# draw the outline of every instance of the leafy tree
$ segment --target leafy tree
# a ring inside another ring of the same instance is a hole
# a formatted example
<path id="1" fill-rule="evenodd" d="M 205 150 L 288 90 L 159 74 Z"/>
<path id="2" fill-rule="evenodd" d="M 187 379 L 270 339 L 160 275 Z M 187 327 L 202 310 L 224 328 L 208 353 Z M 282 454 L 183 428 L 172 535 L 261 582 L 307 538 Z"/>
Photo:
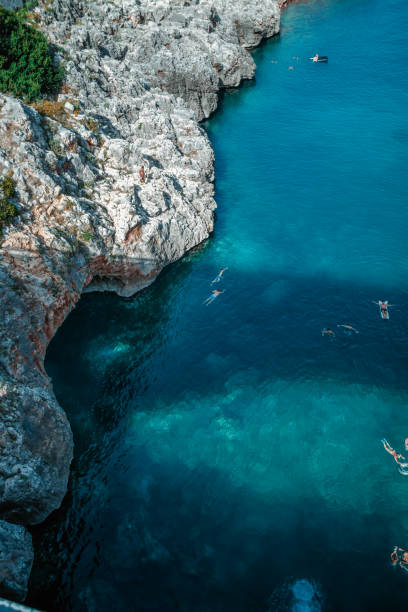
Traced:
<path id="1" fill-rule="evenodd" d="M 31 102 L 37 99 L 43 94 L 54 94 L 60 86 L 63 76 L 63 71 L 61 67 L 55 65 L 48 42 L 44 35 L 28 24 L 24 22 L 22 15 L 0 7 L 0 90 L 22 98 L 27 102 Z"/>

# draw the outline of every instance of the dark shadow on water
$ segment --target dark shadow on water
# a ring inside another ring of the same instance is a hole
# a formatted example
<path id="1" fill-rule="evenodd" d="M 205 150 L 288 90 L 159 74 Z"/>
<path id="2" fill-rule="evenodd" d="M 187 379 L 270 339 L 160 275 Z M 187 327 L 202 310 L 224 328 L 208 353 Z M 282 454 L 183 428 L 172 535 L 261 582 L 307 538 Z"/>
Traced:
<path id="1" fill-rule="evenodd" d="M 223 391 L 229 372 L 222 365 L 215 370 L 204 367 L 203 357 L 215 350 L 219 359 L 232 359 L 232 371 L 254 369 L 256 385 L 275 380 L 355 383 L 407 391 L 408 337 L 404 312 L 408 307 L 405 293 L 389 296 L 397 305 L 388 322 L 382 321 L 370 299 L 382 296 L 380 287 L 365 287 L 323 278 L 268 278 L 267 284 L 263 273 L 248 275 L 229 269 L 228 292 L 210 310 L 201 305 L 202 293 L 208 293 L 208 282 L 203 286 L 190 274 L 208 265 L 199 250 L 165 270 L 151 287 L 127 301 L 110 294 L 93 294 L 85 296 L 51 343 L 46 362 L 47 371 L 53 376 L 56 394 L 72 423 L 77 450 L 69 493 L 61 509 L 33 531 L 37 557 L 31 581 L 29 603 L 47 611 L 132 609 L 143 610 L 267 610 L 267 599 L 295 567 L 305 568 L 301 576 L 315 579 L 330 591 L 333 610 L 366 610 L 384 609 L 388 591 L 394 592 L 393 608 L 402 610 L 405 575 L 385 571 L 390 535 L 375 515 L 366 517 L 363 525 L 345 510 L 330 511 L 314 490 L 301 510 L 289 504 L 287 509 L 270 507 L 255 491 L 234 488 L 228 478 L 212 468 L 203 467 L 186 489 L 180 489 L 174 475 L 183 471 L 183 466 L 157 464 L 140 448 L 135 459 L 155 481 L 154 489 L 134 491 L 128 470 L 132 449 L 126 448 L 125 416 L 142 402 L 147 411 L 156 396 L 171 404 L 189 388 L 198 397 Z M 319 334 L 322 327 L 348 321 L 360 329 L 357 337 L 340 334 L 333 343 Z M 330 533 L 346 529 L 352 532 L 347 541 L 356 541 L 351 572 L 347 546 L 334 554 Z M 105 347 L 105 334 L 116 343 L 117 358 L 97 358 L 100 337 Z M 244 529 L 247 516 L 269 516 L 268 524 L 253 533 Z M 222 501 L 204 499 L 209 483 L 215 484 L 222 493 Z M 279 522 L 285 513 L 293 523 L 287 529 Z M 378 358 L 387 346 L 387 359 Z M 95 342 L 96 353 L 87 354 Z M 318 524 L 323 510 L 328 513 Z"/>
<path id="2" fill-rule="evenodd" d="M 299 506 L 268 503 L 251 489 L 233 486 L 230 480 L 214 469 L 206 467 L 195 473 L 187 488 L 179 488 L 176 476 L 186 468 L 182 465 L 169 464 L 158 466 L 142 448 L 133 459 L 142 464 L 150 480 L 130 484 L 119 455 L 115 455 L 117 472 L 107 475 L 100 458 L 91 457 L 87 473 L 75 473 L 72 497 L 62 510 L 34 533 L 37 551 L 36 563 L 32 576 L 29 603 L 47 611 L 129 610 L 256 611 L 268 611 L 267 602 L 273 591 L 289 579 L 307 578 L 316 581 L 331 598 L 324 610 L 385 610 L 392 591 L 394 610 L 404 610 L 406 577 L 398 571 L 387 570 L 387 551 L 383 550 L 390 537 L 386 525 L 379 524 L 377 516 L 356 517 L 345 509 L 334 510 L 312 489 Z M 222 492 L 222 504 L 211 496 L 213 488 Z M 345 533 L 344 540 L 339 539 L 339 533 Z"/>
<path id="3" fill-rule="evenodd" d="M 179 262 L 166 268 L 152 285 L 130 298 L 124 298 L 108 292 L 85 294 L 49 345 L 45 363 L 46 370 L 52 381 L 57 396 L 69 415 L 71 424 L 76 434 L 76 450 L 80 452 L 94 437 L 118 427 L 134 394 L 147 391 L 150 384 L 145 375 L 145 364 L 166 340 L 166 331 L 172 299 L 179 293 L 194 264 L 201 260 L 210 244 L 211 240 L 193 249 Z M 98 339 L 105 337 L 108 330 L 112 346 L 106 354 L 98 354 Z M 86 350 L 93 342 L 96 346 L 96 353 L 88 357 Z M 60 370 L 62 356 L 63 371 Z M 112 354 L 115 358 L 112 363 Z"/>

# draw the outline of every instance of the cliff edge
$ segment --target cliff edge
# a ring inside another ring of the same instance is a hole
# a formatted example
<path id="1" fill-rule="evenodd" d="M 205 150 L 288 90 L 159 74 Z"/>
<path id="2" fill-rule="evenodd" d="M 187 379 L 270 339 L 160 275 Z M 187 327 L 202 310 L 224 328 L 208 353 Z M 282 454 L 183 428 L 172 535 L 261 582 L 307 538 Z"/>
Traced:
<path id="1" fill-rule="evenodd" d="M 14 201 L 20 215 L 2 232 L 0 247 L 0 594 L 24 600 L 33 554 L 30 536 L 24 526 L 38 523 L 60 505 L 66 491 L 73 450 L 72 434 L 65 414 L 57 402 L 43 363 L 48 343 L 84 291 L 111 290 L 126 297 L 149 285 L 164 267 L 207 238 L 213 228 L 214 197 L 214 158 L 210 143 L 198 121 L 208 117 L 217 107 L 219 92 L 252 77 L 256 68 L 248 50 L 279 31 L 279 10 L 274 0 L 118 0 L 83 2 L 75 0 L 42 0 L 28 17 L 58 49 L 59 60 L 65 69 L 65 82 L 57 99 L 28 106 L 9 96 L 0 94 L 0 176 L 11 178 L 15 187 Z"/>

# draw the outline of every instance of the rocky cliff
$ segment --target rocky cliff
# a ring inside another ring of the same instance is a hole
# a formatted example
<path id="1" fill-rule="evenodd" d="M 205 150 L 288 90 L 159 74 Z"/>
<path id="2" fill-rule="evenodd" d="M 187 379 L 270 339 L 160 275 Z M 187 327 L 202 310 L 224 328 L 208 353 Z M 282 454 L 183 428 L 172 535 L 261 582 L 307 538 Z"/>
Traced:
<path id="1" fill-rule="evenodd" d="M 29 17 L 58 48 L 59 61 L 65 66 L 66 80 L 58 99 L 28 106 L 9 96 L 0 96 L 0 176 L 10 176 L 16 184 L 15 204 L 21 212 L 0 238 L 0 540 L 0 593 L 23 599 L 33 556 L 30 537 L 24 526 L 40 522 L 61 503 L 66 490 L 73 449 L 72 434 L 65 414 L 58 404 L 43 366 L 46 346 L 84 291 L 112 290 L 125 297 L 150 284 L 164 267 L 207 238 L 213 228 L 213 153 L 206 134 L 198 123 L 216 110 L 220 89 L 237 86 L 254 74 L 255 66 L 248 50 L 279 30 L 279 9 L 273 0 L 92 0 L 42 0 Z"/>

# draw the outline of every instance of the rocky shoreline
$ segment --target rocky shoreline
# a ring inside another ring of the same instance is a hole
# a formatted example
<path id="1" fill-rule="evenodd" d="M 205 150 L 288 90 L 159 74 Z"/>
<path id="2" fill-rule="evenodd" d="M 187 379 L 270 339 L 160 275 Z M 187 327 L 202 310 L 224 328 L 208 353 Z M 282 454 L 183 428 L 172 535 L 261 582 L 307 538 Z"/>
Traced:
<path id="1" fill-rule="evenodd" d="M 126 297 L 149 285 L 164 267 L 207 238 L 213 229 L 214 197 L 214 155 L 207 137 L 198 122 L 216 110 L 220 92 L 253 77 L 256 68 L 249 50 L 279 31 L 280 13 L 276 0 L 155 0 L 117 1 L 42 0 L 29 17 L 56 47 L 67 76 L 58 100 L 28 106 L 11 97 L 0 94 L 0 176 L 10 176 L 15 181 L 19 216 L 4 232 L 0 247 L 0 595 L 23 601 L 33 558 L 31 539 L 26 527 L 40 522 L 61 503 L 66 491 L 73 450 L 72 434 L 66 415 L 58 404 L 43 365 L 48 343 L 85 291 L 110 290 Z"/>

